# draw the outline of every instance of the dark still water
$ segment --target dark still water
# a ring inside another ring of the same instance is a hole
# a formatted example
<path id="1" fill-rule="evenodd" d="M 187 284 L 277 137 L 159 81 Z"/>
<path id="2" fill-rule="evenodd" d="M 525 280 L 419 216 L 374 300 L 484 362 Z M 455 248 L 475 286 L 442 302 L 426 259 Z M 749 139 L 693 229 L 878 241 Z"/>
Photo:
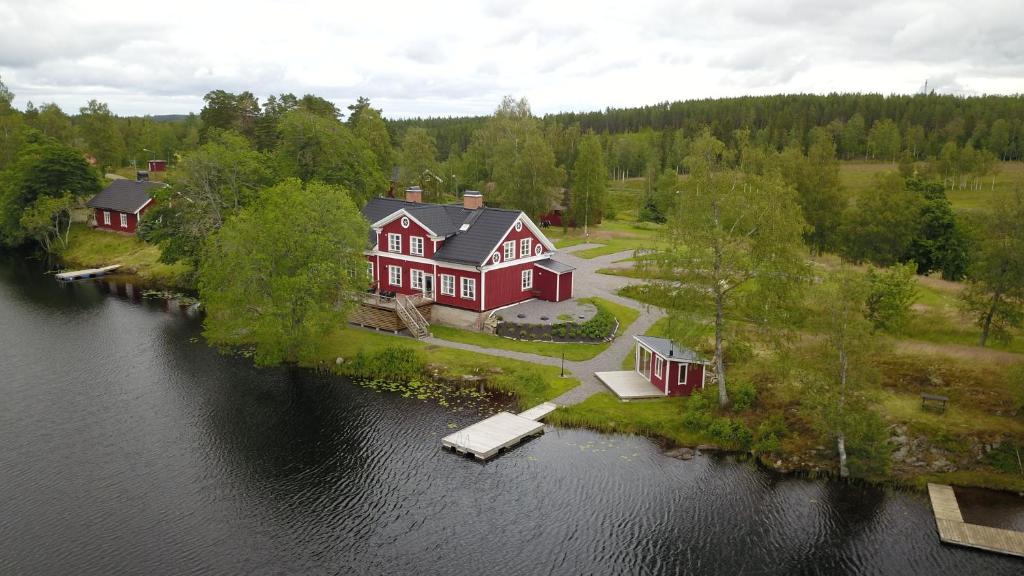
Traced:
<path id="1" fill-rule="evenodd" d="M 475 418 L 420 401 L 369 391 L 339 379 L 283 369 L 254 369 L 248 359 L 222 357 L 199 341 L 200 321 L 165 303 L 116 294 L 101 282 L 63 286 L 17 259 L 0 262 L 0 575 L 94 574 L 524 574 L 1022 574 L 1024 561 L 939 545 L 926 499 L 919 495 L 817 481 L 779 478 L 727 459 L 701 458 L 686 462 L 666 458 L 646 439 L 549 428 L 546 435 L 485 465 L 442 451 L 439 440 L 453 423 L 468 424 Z"/>

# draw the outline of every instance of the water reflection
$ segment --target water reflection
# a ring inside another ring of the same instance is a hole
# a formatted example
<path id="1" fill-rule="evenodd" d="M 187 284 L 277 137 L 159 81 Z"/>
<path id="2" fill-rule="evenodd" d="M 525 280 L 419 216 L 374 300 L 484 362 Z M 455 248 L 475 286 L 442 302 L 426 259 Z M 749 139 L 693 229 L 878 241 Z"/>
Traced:
<path id="1" fill-rule="evenodd" d="M 201 319 L 110 280 L 64 286 L 0 260 L 0 574 L 886 574 L 1020 574 L 1019 560 L 939 546 L 927 503 L 917 494 L 778 476 L 728 457 L 702 457 L 685 462 L 664 458 L 656 446 L 641 438 L 548 428 L 546 435 L 483 466 L 440 450 L 440 437 L 475 418 L 424 401 L 366 390 L 339 379 L 288 368 L 255 369 L 247 358 L 221 356 L 200 341 Z"/>

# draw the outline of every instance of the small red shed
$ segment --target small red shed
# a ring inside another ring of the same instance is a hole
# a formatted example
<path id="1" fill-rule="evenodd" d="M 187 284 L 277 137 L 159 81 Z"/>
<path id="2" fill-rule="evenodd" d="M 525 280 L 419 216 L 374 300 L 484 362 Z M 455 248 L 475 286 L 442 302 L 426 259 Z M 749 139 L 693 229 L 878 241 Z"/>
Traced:
<path id="1" fill-rule="evenodd" d="M 134 233 L 137 229 L 143 214 L 154 202 L 149 192 L 163 184 L 153 182 L 119 179 L 114 181 L 106 188 L 87 202 L 87 206 L 95 210 L 95 228 L 128 233 Z"/>
<path id="2" fill-rule="evenodd" d="M 167 160 L 148 160 L 148 172 L 162 172 L 166 171 L 167 165 Z"/>
<path id="3" fill-rule="evenodd" d="M 538 298 L 546 301 L 559 302 L 573 298 L 573 279 L 574 267 L 548 258 L 534 263 L 535 270 L 534 275 L 534 290 Z"/>
<path id="4" fill-rule="evenodd" d="M 681 346 L 668 339 L 639 335 L 633 337 L 636 341 L 636 350 L 635 371 L 661 391 L 667 396 L 688 395 L 699 389 L 703 389 L 706 379 L 706 373 L 709 363 L 692 350 Z"/>

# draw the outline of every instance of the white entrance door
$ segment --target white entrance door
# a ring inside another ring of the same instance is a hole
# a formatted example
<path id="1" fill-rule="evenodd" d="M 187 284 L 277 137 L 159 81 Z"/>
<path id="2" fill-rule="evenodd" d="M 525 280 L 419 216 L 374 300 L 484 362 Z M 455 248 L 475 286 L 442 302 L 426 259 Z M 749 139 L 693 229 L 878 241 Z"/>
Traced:
<path id="1" fill-rule="evenodd" d="M 425 274 L 423 277 L 423 293 L 424 297 L 432 299 L 434 296 L 434 288 L 433 284 L 434 280 L 434 276 L 430 274 Z"/>

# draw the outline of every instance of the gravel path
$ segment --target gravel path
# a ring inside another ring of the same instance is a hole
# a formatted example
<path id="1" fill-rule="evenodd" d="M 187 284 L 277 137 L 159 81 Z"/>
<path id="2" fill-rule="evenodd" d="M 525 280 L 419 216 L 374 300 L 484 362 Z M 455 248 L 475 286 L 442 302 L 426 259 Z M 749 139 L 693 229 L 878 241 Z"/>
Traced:
<path id="1" fill-rule="evenodd" d="M 578 245 L 559 252 L 555 259 L 576 268 L 574 279 L 574 297 L 600 297 L 641 311 L 639 317 L 626 331 L 618 336 L 606 350 L 590 360 L 565 362 L 565 369 L 580 379 L 581 384 L 554 399 L 554 403 L 564 406 L 579 403 L 596 393 L 608 390 L 594 375 L 595 372 L 621 370 L 622 361 L 633 348 L 633 335 L 643 335 L 664 313 L 661 309 L 636 302 L 615 293 L 618 289 L 637 281 L 628 278 L 599 274 L 596 270 L 610 266 L 613 262 L 632 256 L 632 250 L 590 259 L 575 257 L 571 252 L 595 246 L 591 245 Z M 558 366 L 562 363 L 560 359 L 513 351 L 480 347 L 431 337 L 423 340 L 429 344 L 503 357 L 540 364 Z"/>

